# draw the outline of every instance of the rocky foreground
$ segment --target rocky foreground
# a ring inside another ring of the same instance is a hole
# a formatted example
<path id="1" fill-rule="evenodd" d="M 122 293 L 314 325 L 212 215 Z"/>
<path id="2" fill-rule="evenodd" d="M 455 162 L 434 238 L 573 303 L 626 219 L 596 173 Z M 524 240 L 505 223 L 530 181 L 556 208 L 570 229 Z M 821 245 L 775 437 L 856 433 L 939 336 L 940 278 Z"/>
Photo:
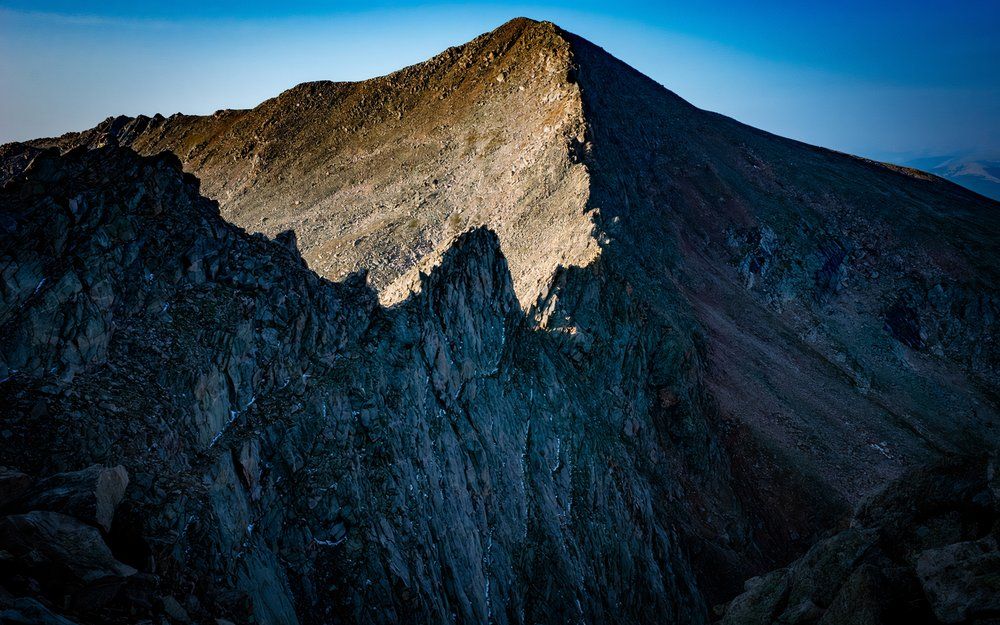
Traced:
<path id="1" fill-rule="evenodd" d="M 997 464 L 1000 206 L 936 178 L 798 144 L 696 109 L 587 42 L 546 23 L 517 20 L 431 61 L 370 82 L 305 84 L 251 111 L 110 121 L 89 132 L 0 147 L 0 548 L 0 622 L 29 623 L 662 623 L 990 622 L 1000 617 Z"/>

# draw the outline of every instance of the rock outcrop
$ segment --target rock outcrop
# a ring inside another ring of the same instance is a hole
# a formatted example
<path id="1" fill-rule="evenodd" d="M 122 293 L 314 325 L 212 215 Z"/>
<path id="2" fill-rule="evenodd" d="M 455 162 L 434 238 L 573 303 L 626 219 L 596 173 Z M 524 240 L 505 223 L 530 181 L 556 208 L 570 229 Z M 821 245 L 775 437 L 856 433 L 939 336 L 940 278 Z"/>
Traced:
<path id="1" fill-rule="evenodd" d="M 914 466 L 982 453 L 997 446 L 998 205 L 941 180 L 784 140 L 695 108 L 594 46 L 549 24 L 517 20 L 433 60 L 369 82 L 303 84 L 250 111 L 221 111 L 212 116 L 112 118 L 90 132 L 0 147 L 0 435 L 0 512 L 13 555 L 3 578 L 2 614 L 38 620 L 311 623 L 418 623 L 707 622 L 755 576 L 757 581 L 729 606 L 725 619 L 819 619 L 874 605 L 863 597 L 924 597 L 912 612 L 947 623 L 988 613 L 994 542 L 948 514 L 934 528 L 957 535 L 901 557 L 879 538 L 886 516 L 829 537 L 856 504 Z M 69 535 L 89 550 L 83 564 L 64 546 Z M 49 570 L 62 571 L 54 588 L 43 583 Z"/>
<path id="2" fill-rule="evenodd" d="M 979 458 L 949 458 L 941 463 L 909 472 L 863 503 L 852 519 L 849 527 L 817 542 L 806 554 L 785 568 L 747 581 L 746 591 L 724 608 L 723 625 L 764 625 L 774 623 L 831 625 L 869 623 L 994 623 L 1000 611 L 1000 500 L 996 480 L 996 461 L 986 462 Z"/>
<path id="3" fill-rule="evenodd" d="M 84 520 L 101 528 L 106 532 L 110 531 L 114 514 L 124 495 L 128 482 L 128 472 L 122 467 L 106 468 L 95 465 L 83 470 L 60 474 L 41 480 L 20 497 L 4 505 L 3 509 L 48 510 L 68 514 Z"/>
<path id="4" fill-rule="evenodd" d="M 0 567 L 4 583 L 0 604 L 4 610 L 1 621 L 6 623 L 61 622 L 62 617 L 49 613 L 47 608 L 30 597 L 12 599 L 9 593 L 37 592 L 42 599 L 74 610 L 91 611 L 108 605 L 138 571 L 117 560 L 106 541 L 117 508 L 123 496 L 128 477 L 124 467 L 106 468 L 95 465 L 80 471 L 62 473 L 39 479 L 8 469 L 3 470 L 6 495 L 0 502 Z"/>

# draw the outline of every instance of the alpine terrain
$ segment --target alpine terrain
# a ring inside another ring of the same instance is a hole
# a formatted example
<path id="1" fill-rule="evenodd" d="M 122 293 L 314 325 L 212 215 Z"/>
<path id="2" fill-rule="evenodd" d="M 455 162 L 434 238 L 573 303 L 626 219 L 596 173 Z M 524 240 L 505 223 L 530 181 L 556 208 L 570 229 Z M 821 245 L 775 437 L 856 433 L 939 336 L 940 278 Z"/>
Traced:
<path id="1" fill-rule="evenodd" d="M 209 116 L 114 117 L 87 131 L 0 148 L 0 623 L 93 623 L 499 623 L 996 623 L 1000 617 L 1000 287 L 1000 204 L 935 176 L 798 143 L 696 108 L 589 42 L 548 23 L 520 18 L 421 64 L 361 83 L 303 83 L 250 110 L 223 110 Z"/>

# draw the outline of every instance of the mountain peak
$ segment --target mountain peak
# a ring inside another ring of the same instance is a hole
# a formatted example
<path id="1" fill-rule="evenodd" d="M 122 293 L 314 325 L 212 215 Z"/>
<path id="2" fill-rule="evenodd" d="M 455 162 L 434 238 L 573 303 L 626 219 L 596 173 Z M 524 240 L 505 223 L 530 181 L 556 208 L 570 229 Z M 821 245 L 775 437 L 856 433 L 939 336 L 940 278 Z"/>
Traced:
<path id="1" fill-rule="evenodd" d="M 780 343 L 808 376 L 793 385 L 782 362 L 770 362 L 768 384 L 750 384 L 723 362 L 716 365 L 714 380 L 722 409 L 756 424 L 743 406 L 812 406 L 810 419 L 833 420 L 831 406 L 875 427 L 887 417 L 885 406 L 901 405 L 921 426 L 889 436 L 910 453 L 953 446 L 962 427 L 941 417 L 957 410 L 989 421 L 976 403 L 989 403 L 957 359 L 942 381 L 952 392 L 913 399 L 872 392 L 860 398 L 845 382 L 863 374 L 862 384 L 884 389 L 926 385 L 925 374 L 909 368 L 883 369 L 878 362 L 897 359 L 899 346 L 956 355 L 990 332 L 991 314 L 977 315 L 958 332 L 928 306 L 942 296 L 970 306 L 969 276 L 1000 284 L 995 267 L 981 261 L 998 255 L 996 204 L 934 177 L 918 178 L 893 168 L 778 137 L 693 106 L 589 42 L 545 22 L 517 18 L 468 43 L 390 75 L 356 83 L 307 83 L 249 110 L 211 115 L 112 119 L 97 130 L 39 144 L 100 145 L 107 134 L 143 153 L 174 152 L 229 221 L 271 237 L 294 229 L 304 260 L 319 274 L 334 281 L 365 269 L 384 303 L 397 303 L 421 288 L 420 269 L 436 262 L 462 232 L 484 226 L 497 234 L 522 309 L 542 300 L 562 316 L 554 325 L 584 342 L 606 330 L 576 317 L 599 292 L 588 279 L 609 285 L 628 284 L 628 296 L 601 295 L 621 306 L 653 309 L 667 327 L 697 328 L 728 346 L 729 358 L 767 361 L 774 353 L 760 353 L 760 341 Z M 837 429 L 828 450 L 800 460 L 855 499 L 872 479 L 861 428 Z M 859 364 L 825 388 L 826 404 L 814 404 L 810 381 L 830 375 L 814 344 L 789 337 L 812 336 L 800 323 L 817 324 L 851 301 L 849 315 L 882 342 L 861 350 L 852 329 L 831 327 L 821 340 L 826 360 Z M 975 376 L 1000 382 L 1000 364 L 984 356 Z M 779 320 L 747 328 L 741 315 Z M 800 424 L 786 423 L 779 434 L 791 441 Z M 22 166 L 17 154 L 4 159 L 4 169 Z M 566 275 L 582 277 L 572 288 L 562 286 Z M 879 469 L 889 475 L 899 468 L 890 463 Z"/>
<path id="2" fill-rule="evenodd" d="M 188 620 L 279 623 L 380 622 L 709 622 L 708 608 L 735 597 L 747 578 L 815 551 L 750 588 L 728 607 L 731 621 L 788 607 L 786 617 L 872 613 L 874 598 L 851 581 L 882 570 L 910 607 L 940 602 L 940 580 L 955 578 L 956 552 L 972 580 L 981 555 L 997 561 L 995 540 L 980 539 L 995 523 L 995 502 L 983 497 L 984 463 L 966 461 L 897 483 L 846 531 L 816 543 L 864 496 L 925 461 L 978 454 L 1000 441 L 1000 252 L 998 204 L 943 181 L 778 137 L 693 106 L 589 42 L 548 23 L 519 18 L 424 62 L 366 82 L 305 82 L 249 110 L 225 110 L 206 116 L 111 117 L 91 131 L 0 148 L 0 415 L 5 423 L 0 448 L 10 489 L 46 490 L 26 473 L 67 472 L 47 483 L 75 485 L 70 495 L 41 492 L 4 503 L 0 550 L 12 553 L 10 591 L 40 594 L 89 622 Z M 131 475 L 125 497 L 70 470 L 111 460 Z M 895 514 L 912 492 L 952 493 L 956 483 L 969 494 L 931 502 L 941 517 Z M 879 529 L 905 527 L 920 564 L 900 563 Z M 814 563 L 863 553 L 856 572 L 818 581 Z M 94 497 L 122 506 L 106 534 L 90 526 Z"/>
<path id="3" fill-rule="evenodd" d="M 522 30 L 526 28 L 530 28 L 542 24 L 551 24 L 551 22 L 545 22 L 522 16 L 517 16 L 505 22 L 490 32 L 495 33 L 502 30 Z"/>

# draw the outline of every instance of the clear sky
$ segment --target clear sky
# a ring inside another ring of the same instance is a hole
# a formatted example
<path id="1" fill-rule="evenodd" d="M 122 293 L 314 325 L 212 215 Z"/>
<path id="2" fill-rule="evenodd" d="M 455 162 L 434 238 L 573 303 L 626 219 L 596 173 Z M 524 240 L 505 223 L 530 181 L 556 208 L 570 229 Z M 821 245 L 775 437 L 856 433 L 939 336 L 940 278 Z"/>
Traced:
<path id="1" fill-rule="evenodd" d="M 718 0 L 708 3 L 687 1 L 574 0 L 508 5 L 478 3 L 317 1 L 179 0 L 158 3 L 117 0 L 0 0 L 0 142 L 84 129 L 113 114 L 209 113 L 217 109 L 250 107 L 299 82 L 318 79 L 355 80 L 382 74 L 425 59 L 520 15 L 552 21 L 595 42 L 695 104 L 776 133 L 836 149 L 881 158 L 957 152 L 1000 153 L 1000 0 L 883 2 L 848 0 L 828 3 Z"/>

